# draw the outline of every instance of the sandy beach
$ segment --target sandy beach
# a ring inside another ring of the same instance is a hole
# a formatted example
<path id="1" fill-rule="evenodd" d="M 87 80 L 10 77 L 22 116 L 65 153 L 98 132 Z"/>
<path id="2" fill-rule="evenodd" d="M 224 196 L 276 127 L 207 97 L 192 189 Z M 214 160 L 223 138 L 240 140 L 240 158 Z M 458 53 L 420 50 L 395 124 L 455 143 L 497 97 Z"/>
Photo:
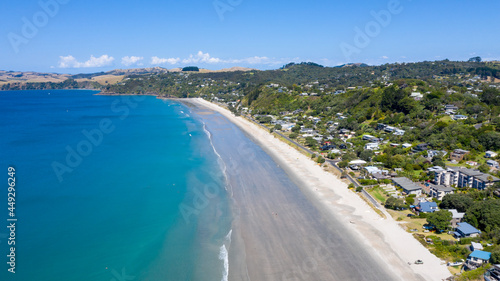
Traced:
<path id="1" fill-rule="evenodd" d="M 451 275 L 442 261 L 434 256 L 409 233 L 405 231 L 390 217 L 383 219 L 369 206 L 334 175 L 325 171 L 316 163 L 256 125 L 241 117 L 236 117 L 227 110 L 202 99 L 187 99 L 182 101 L 197 106 L 199 114 L 212 134 L 213 143 L 226 166 L 233 205 L 234 218 L 229 257 L 229 280 L 443 280 Z M 424 265 L 416 265 L 412 262 L 418 259 L 424 260 Z"/>

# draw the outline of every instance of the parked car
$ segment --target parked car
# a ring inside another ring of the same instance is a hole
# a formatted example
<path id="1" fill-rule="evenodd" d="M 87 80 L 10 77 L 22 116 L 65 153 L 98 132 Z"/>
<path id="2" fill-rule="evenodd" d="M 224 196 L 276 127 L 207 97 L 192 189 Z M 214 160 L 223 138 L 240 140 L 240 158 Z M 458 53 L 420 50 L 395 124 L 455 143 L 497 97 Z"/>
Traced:
<path id="1" fill-rule="evenodd" d="M 423 264 L 423 261 L 421 260 L 417 260 L 416 259 L 415 264 Z"/>

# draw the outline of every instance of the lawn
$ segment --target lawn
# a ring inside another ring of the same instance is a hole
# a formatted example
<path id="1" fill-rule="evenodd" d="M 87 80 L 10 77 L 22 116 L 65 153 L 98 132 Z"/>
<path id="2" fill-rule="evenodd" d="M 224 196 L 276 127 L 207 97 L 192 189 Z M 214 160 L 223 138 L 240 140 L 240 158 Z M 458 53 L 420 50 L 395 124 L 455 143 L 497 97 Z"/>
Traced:
<path id="1" fill-rule="evenodd" d="M 382 204 L 383 204 L 388 197 L 385 192 L 380 186 L 375 186 L 377 187 L 370 188 L 365 190 L 371 195 L 378 201 Z"/>

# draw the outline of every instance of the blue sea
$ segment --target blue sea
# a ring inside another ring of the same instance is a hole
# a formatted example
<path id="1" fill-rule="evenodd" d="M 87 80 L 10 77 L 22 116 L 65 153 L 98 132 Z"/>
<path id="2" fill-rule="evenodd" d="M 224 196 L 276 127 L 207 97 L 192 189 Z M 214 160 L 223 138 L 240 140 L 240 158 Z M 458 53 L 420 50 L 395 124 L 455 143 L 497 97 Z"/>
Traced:
<path id="1" fill-rule="evenodd" d="M 127 280 L 227 280 L 227 248 L 230 242 L 232 220 L 222 163 L 213 147 L 203 122 L 194 115 L 187 106 L 175 101 L 164 101 L 151 96 L 99 96 L 96 91 L 76 90 L 45 90 L 41 91 L 0 91 L 0 181 L 4 183 L 0 192 L 0 259 L 1 263 L 0 280 L 53 281 L 86 280 L 120 281 Z M 15 200 L 15 275 L 9 272 L 8 219 L 7 189 L 8 167 L 14 167 L 16 181 Z"/>

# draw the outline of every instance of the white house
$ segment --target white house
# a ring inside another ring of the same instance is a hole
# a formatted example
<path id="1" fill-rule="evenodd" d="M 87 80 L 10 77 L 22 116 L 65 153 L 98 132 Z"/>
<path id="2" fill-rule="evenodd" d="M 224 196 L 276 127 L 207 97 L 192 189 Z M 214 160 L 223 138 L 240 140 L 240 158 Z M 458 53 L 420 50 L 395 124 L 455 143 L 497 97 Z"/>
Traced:
<path id="1" fill-rule="evenodd" d="M 486 151 L 485 156 L 487 158 L 493 158 L 497 156 L 498 154 L 496 152 L 490 151 Z"/>
<path id="2" fill-rule="evenodd" d="M 454 115 L 453 117 L 452 115 L 452 119 L 456 121 L 459 120 L 464 120 L 468 119 L 468 117 L 463 115 Z"/>
<path id="3" fill-rule="evenodd" d="M 418 101 L 422 99 L 423 98 L 423 94 L 422 94 L 419 92 L 412 92 L 410 96 L 411 97 L 416 100 Z"/>
<path id="4" fill-rule="evenodd" d="M 377 143 L 367 143 L 364 148 L 366 149 L 364 150 L 378 150 L 379 148 L 379 144 Z"/>

